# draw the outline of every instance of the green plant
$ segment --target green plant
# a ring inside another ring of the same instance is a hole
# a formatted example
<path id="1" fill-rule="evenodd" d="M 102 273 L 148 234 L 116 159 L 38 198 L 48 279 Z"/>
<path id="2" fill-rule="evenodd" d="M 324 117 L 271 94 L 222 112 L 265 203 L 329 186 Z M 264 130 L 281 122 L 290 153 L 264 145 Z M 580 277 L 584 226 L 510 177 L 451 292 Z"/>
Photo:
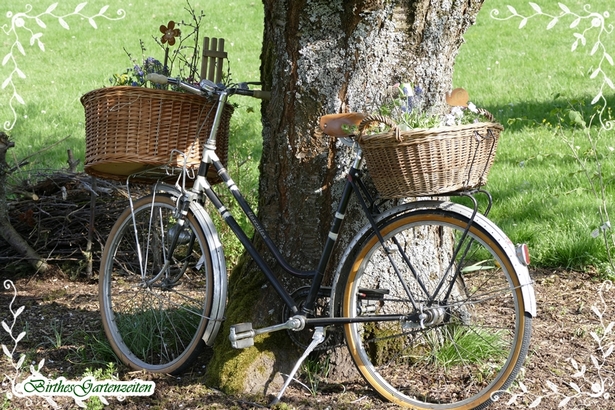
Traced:
<path id="1" fill-rule="evenodd" d="M 301 366 L 301 372 L 308 385 L 301 383 L 310 393 L 313 397 L 317 395 L 319 386 L 322 381 L 327 379 L 330 371 L 330 360 L 328 356 L 323 357 L 316 357 L 312 358 L 308 357 Z"/>
<path id="2" fill-rule="evenodd" d="M 161 311 L 156 309 L 156 295 L 151 295 L 153 306 L 139 306 L 132 309 L 128 309 L 124 312 L 115 312 L 114 320 L 117 327 L 117 331 L 126 347 L 140 359 L 150 363 L 164 363 L 176 359 L 176 354 L 186 351 L 186 345 L 197 332 L 201 317 L 195 310 L 198 307 L 185 303 L 174 304 L 172 308 L 161 307 Z"/>
<path id="3" fill-rule="evenodd" d="M 4 401 L 3 399 L 1 406 L 0 404 L 0 409 L 4 410 L 8 410 L 16 408 L 12 405 L 12 404 L 11 400 L 8 397 L 4 396 Z"/>
<path id="4" fill-rule="evenodd" d="M 121 363 L 113 351 L 101 328 L 97 333 L 82 331 L 77 331 L 74 335 L 74 339 L 81 341 L 73 344 L 78 345 L 68 353 L 68 360 L 72 363 L 83 366 L 86 365 L 90 366 L 94 364 L 103 365 L 112 362 L 117 363 Z"/>
<path id="5" fill-rule="evenodd" d="M 44 336 L 49 342 L 53 348 L 58 349 L 63 346 L 63 321 L 56 319 L 52 320 L 50 325 L 52 333 L 52 336 Z"/>
<path id="6" fill-rule="evenodd" d="M 90 376 L 99 381 L 102 380 L 118 380 L 117 369 L 115 363 L 109 362 L 103 370 L 102 368 L 94 369 L 88 368 L 83 375 L 84 378 Z M 98 396 L 92 396 L 86 403 L 86 410 L 102 410 L 106 407 L 104 406 L 110 404 L 105 400 Z"/>
<path id="7" fill-rule="evenodd" d="M 435 337 L 430 343 L 434 343 L 431 354 L 435 364 L 446 368 L 465 363 L 482 363 L 486 358 L 493 359 L 499 356 L 503 361 L 507 352 L 503 347 L 507 345 L 503 339 L 503 335 L 498 332 L 489 332 L 484 330 L 468 328 L 461 326 L 447 326 L 440 331 L 445 332 L 449 332 L 448 336 L 443 338 L 444 342 L 438 342 L 439 338 Z"/>

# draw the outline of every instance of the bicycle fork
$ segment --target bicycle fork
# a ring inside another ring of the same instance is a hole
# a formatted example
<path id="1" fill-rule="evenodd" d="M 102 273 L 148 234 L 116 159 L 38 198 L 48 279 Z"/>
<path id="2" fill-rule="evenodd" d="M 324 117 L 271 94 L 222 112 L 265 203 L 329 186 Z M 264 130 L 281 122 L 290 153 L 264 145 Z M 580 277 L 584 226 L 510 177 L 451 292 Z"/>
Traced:
<path id="1" fill-rule="evenodd" d="M 163 263 L 158 272 L 150 279 L 146 281 L 146 273 L 147 259 L 149 252 L 145 251 L 145 258 L 141 249 L 137 229 L 137 224 L 134 220 L 134 211 L 133 214 L 133 222 L 137 247 L 137 255 L 141 269 L 141 276 L 143 280 L 140 286 L 148 289 L 152 286 L 164 276 L 167 276 L 163 279 L 172 279 L 167 285 L 171 285 L 181 277 L 185 268 L 178 273 L 175 278 L 170 278 L 168 274 L 172 260 L 172 256 L 178 244 L 186 241 L 185 224 L 189 206 L 194 197 L 192 193 L 186 192 L 179 198 L 173 217 L 175 224 L 169 227 L 167 232 L 164 231 L 164 221 L 154 221 L 156 216 L 154 212 L 150 212 L 147 231 L 152 233 L 156 228 L 155 223 L 160 223 L 161 235 L 159 239 L 160 243 L 159 246 Z M 155 239 L 153 235 L 147 235 L 146 249 L 155 245 L 149 242 Z M 154 189 L 151 206 L 153 207 L 155 203 L 156 194 Z M 194 233 L 190 233 L 189 242 L 194 240 Z"/>

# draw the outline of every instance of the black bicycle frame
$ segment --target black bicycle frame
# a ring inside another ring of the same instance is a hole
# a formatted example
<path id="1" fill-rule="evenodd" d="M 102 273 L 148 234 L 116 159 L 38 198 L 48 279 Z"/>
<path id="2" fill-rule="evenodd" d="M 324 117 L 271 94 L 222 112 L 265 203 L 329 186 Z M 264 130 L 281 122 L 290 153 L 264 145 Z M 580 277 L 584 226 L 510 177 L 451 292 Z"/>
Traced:
<path id="1" fill-rule="evenodd" d="M 254 212 L 237 187 L 220 161 L 216 159 L 212 163 L 217 170 L 220 177 L 227 186 L 235 199 L 279 265 L 288 273 L 296 277 L 307 279 L 311 279 L 311 287 L 302 313 L 308 315 L 313 313 L 314 305 L 316 298 L 324 277 L 325 270 L 329 262 L 334 249 L 351 196 L 357 186 L 353 180 L 359 176 L 356 168 L 351 168 L 347 176 L 347 180 L 331 226 L 317 267 L 313 270 L 307 271 L 297 270 L 288 263 Z M 223 219 L 234 233 L 285 303 L 290 309 L 293 315 L 299 313 L 296 303 L 285 288 L 277 278 L 268 264 L 257 250 L 250 239 L 221 201 L 208 182 L 204 179 L 203 192 L 216 208 Z M 203 163 L 199 170 L 199 175 L 206 176 L 207 164 Z"/>
<path id="2" fill-rule="evenodd" d="M 242 209 L 276 260 L 286 272 L 294 276 L 304 278 L 311 278 L 310 290 L 301 313 L 306 316 L 305 323 L 311 326 L 318 326 L 379 321 L 420 321 L 419 312 L 408 315 L 390 315 L 364 316 L 351 318 L 345 317 L 310 317 L 314 311 L 314 305 L 324 277 L 324 273 L 334 249 L 351 196 L 354 191 L 359 195 L 364 195 L 373 204 L 371 197 L 360 179 L 359 171 L 352 166 L 347 174 L 344 189 L 319 262 L 316 269 L 311 271 L 302 271 L 294 269 L 285 259 L 258 219 L 249 205 L 219 160 L 215 159 L 212 163 Z M 249 238 L 230 213 L 213 190 L 211 185 L 203 178 L 203 192 L 216 208 L 221 216 L 235 234 L 284 302 L 290 309 L 293 315 L 300 314 L 295 301 L 278 279 L 262 256 L 256 249 Z M 200 166 L 199 175 L 206 175 L 207 166 Z"/>
<path id="3" fill-rule="evenodd" d="M 206 142 L 202 161 L 198 171 L 197 181 L 192 189 L 192 195 L 201 193 L 201 190 L 216 208 L 223 219 L 237 237 L 289 309 L 292 315 L 303 314 L 310 325 L 323 325 L 380 321 L 417 320 L 418 314 L 406 315 L 380 315 L 376 318 L 369 316 L 351 318 L 313 317 L 315 302 L 322 284 L 324 274 L 333 252 L 351 196 L 354 192 L 364 212 L 380 241 L 384 245 L 384 240 L 379 233 L 373 214 L 379 213 L 374 201 L 360 177 L 359 165 L 361 160 L 356 160 L 347 173 L 345 185 L 317 267 L 313 270 L 307 271 L 297 270 L 288 263 L 224 167 L 215 154 L 216 133 L 223 106 L 229 96 L 224 90 L 219 95 L 218 104 L 209 140 Z M 222 202 L 205 178 L 208 169 L 212 164 L 217 171 L 219 176 L 226 185 L 264 243 L 282 269 L 293 276 L 311 280 L 310 290 L 301 313 L 296 302 L 277 278 L 273 271 L 255 247 L 248 236 Z M 413 299 L 410 291 L 405 289 L 416 313 L 421 310 Z M 404 259 L 413 272 L 412 264 L 404 254 Z M 438 285 L 438 290 L 444 285 L 446 274 Z M 466 235 L 473 220 L 472 216 L 464 233 Z M 478 206 L 473 197 L 469 195 L 475 203 L 474 216 Z M 400 275 L 399 280 L 405 285 L 405 281 Z M 462 250 L 455 250 L 455 255 Z M 428 293 L 423 286 L 424 293 Z M 421 285 L 420 279 L 415 275 Z"/>

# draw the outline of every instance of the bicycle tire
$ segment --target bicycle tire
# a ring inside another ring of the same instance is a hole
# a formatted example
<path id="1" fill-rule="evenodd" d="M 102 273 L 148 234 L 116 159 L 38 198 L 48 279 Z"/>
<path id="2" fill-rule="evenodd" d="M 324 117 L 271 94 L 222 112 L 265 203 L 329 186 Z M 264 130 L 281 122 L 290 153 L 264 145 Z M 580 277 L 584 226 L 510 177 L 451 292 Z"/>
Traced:
<path id="1" fill-rule="evenodd" d="M 214 288 L 213 273 L 210 251 L 205 235 L 192 210 L 188 211 L 178 244 L 166 269 L 162 269 L 169 240 L 169 230 L 178 229 L 174 216 L 176 196 L 158 193 L 144 197 L 134 202 L 132 207 L 125 210 L 115 223 L 109 235 L 102 255 L 99 282 L 99 300 L 104 330 L 113 350 L 123 363 L 134 369 L 158 373 L 178 374 L 190 366 L 204 345 L 202 338 L 210 318 Z M 148 286 L 144 283 L 162 271 L 162 276 Z"/>
<path id="2" fill-rule="evenodd" d="M 373 229 L 367 230 L 342 262 L 339 283 L 342 317 L 391 314 L 397 315 L 404 320 L 346 324 L 344 330 L 348 349 L 357 368 L 366 381 L 384 398 L 401 406 L 417 409 L 480 409 L 488 406 L 511 384 L 522 366 L 528 351 L 532 318 L 522 292 L 523 283 L 515 271 L 515 266 L 500 239 L 505 235 L 484 217 L 475 219 L 471 224 L 468 217 L 460 213 L 444 209 L 419 209 L 389 217 L 379 222 L 378 229 L 387 244 L 384 249 Z M 450 274 L 444 281 L 452 286 L 443 286 L 436 292 L 446 266 L 454 266 L 449 272 L 460 272 L 454 283 Z M 409 318 L 418 316 L 406 295 L 410 292 L 425 316 L 423 323 Z M 467 234 L 453 265 L 449 265 L 455 254 L 453 244 L 458 245 L 467 226 Z M 406 291 L 402 285 L 399 276 L 406 280 Z M 400 249 L 411 259 L 406 263 Z M 395 273 L 390 257 L 400 273 Z M 423 287 L 415 278 L 421 278 Z"/>

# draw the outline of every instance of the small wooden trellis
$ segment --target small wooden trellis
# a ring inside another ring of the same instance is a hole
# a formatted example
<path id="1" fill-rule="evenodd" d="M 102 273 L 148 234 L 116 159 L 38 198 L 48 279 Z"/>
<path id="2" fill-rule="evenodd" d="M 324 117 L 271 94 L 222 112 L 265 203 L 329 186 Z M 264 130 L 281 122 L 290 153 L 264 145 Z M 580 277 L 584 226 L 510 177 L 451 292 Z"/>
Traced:
<path id="1" fill-rule="evenodd" d="M 227 52 L 224 51 L 224 39 L 213 38 L 205 37 L 203 43 L 203 49 L 201 67 L 201 79 L 207 79 L 216 83 L 220 83 L 222 80 L 222 71 L 224 59 L 227 59 Z"/>

